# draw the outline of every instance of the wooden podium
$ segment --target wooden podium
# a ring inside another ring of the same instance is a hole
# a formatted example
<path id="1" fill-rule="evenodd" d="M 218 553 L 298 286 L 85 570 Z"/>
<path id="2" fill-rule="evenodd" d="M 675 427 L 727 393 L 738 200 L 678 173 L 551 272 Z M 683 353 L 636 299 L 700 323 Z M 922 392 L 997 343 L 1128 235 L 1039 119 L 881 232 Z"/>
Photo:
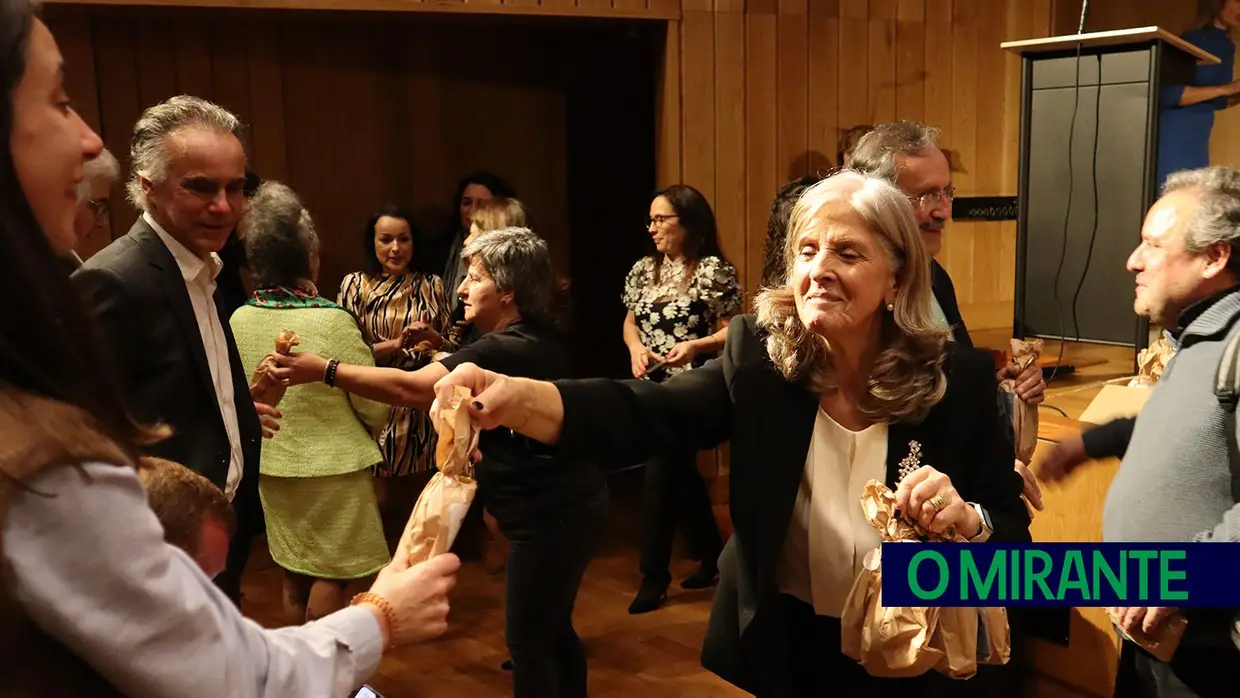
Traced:
<path id="1" fill-rule="evenodd" d="M 1144 215 L 1158 196 L 1157 168 L 1160 95 L 1166 86 L 1191 84 L 1197 63 L 1218 63 L 1220 59 L 1157 27 L 1140 28 L 1006 42 L 1000 46 L 1022 56 L 1017 263 L 1013 336 L 1078 339 L 1134 347 L 1134 371 L 1137 351 L 1148 345 L 1147 322 L 1133 313 L 1133 280 L 1125 261 L 1138 244 Z"/>

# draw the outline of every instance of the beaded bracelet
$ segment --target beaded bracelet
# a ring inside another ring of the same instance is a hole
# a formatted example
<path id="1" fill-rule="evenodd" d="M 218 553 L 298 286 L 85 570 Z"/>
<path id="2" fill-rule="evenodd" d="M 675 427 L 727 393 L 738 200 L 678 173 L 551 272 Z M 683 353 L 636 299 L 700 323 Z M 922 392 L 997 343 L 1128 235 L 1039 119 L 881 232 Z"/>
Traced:
<path id="1" fill-rule="evenodd" d="M 334 358 L 328 361 L 323 380 L 328 387 L 334 387 L 334 384 L 337 370 L 340 362 Z"/>
<path id="2" fill-rule="evenodd" d="M 389 646 L 394 646 L 394 639 L 396 635 L 397 625 L 396 615 L 394 610 L 388 601 L 381 596 L 375 593 L 367 591 L 358 594 L 350 601 L 350 606 L 355 606 L 367 603 L 373 604 L 380 609 L 386 620 L 388 627 L 388 641 Z"/>

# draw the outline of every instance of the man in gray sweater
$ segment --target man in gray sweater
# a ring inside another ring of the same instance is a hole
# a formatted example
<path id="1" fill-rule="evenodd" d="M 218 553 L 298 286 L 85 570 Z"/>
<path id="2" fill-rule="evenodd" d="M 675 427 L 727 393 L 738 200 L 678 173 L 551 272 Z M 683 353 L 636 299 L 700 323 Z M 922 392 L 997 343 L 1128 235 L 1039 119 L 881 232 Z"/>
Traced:
<path id="1" fill-rule="evenodd" d="M 1240 506 L 1233 499 L 1226 420 L 1237 418 L 1223 409 L 1213 393 L 1214 375 L 1229 336 L 1240 329 L 1240 199 L 1240 172 L 1223 166 L 1176 173 L 1167 180 L 1163 196 L 1147 213 L 1140 243 L 1128 260 L 1128 269 L 1136 274 L 1135 311 L 1163 327 L 1176 328 L 1168 333 L 1178 350 L 1134 423 L 1123 459 L 1107 495 L 1103 518 L 1103 538 L 1109 542 L 1240 541 Z M 1230 641 L 1229 629 L 1236 609 L 1185 609 L 1189 627 L 1172 662 L 1163 662 L 1124 641 L 1115 696 L 1234 696 L 1240 694 L 1240 653 Z M 1113 617 L 1122 628 L 1153 632 L 1177 610 L 1169 608 L 1113 609 Z M 1040 473 L 1045 482 L 1061 481 L 1082 459 L 1047 458 Z"/>

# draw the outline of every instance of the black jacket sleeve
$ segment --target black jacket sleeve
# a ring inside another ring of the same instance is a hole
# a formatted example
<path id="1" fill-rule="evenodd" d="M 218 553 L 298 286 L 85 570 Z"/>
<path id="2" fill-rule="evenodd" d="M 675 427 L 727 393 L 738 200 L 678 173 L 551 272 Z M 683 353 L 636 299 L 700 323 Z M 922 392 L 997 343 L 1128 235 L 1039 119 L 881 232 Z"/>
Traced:
<path id="1" fill-rule="evenodd" d="M 600 456 L 619 465 L 637 465 L 664 451 L 689 447 L 701 450 L 715 447 L 730 439 L 734 409 L 729 388 L 729 379 L 745 329 L 743 321 L 733 319 L 723 354 L 698 368 L 680 373 L 661 384 L 639 380 L 588 379 L 555 381 L 564 406 L 564 419 L 559 446 L 565 452 L 585 456 Z"/>
<path id="2" fill-rule="evenodd" d="M 973 452 L 968 482 L 955 485 L 965 499 L 980 504 L 990 517 L 993 530 L 990 542 L 1027 542 L 1031 540 L 1029 511 L 1021 496 L 1024 484 L 1021 476 L 1015 471 L 1012 447 L 1006 438 L 1006 426 L 994 397 L 998 387 L 990 357 L 976 350 L 957 351 L 960 356 L 949 379 L 968 387 L 961 394 L 972 404 L 962 407 L 964 413 L 972 413 L 974 445 L 964 453 Z"/>
<path id="3" fill-rule="evenodd" d="M 142 334 L 133 315 L 134 307 L 125 284 L 120 275 L 109 269 L 90 267 L 80 267 L 71 278 L 83 302 L 92 313 L 101 331 L 108 357 L 113 361 L 125 395 L 130 396 L 134 394 L 133 382 L 137 374 L 132 368 L 131 362 L 139 355 L 137 340 Z"/>
<path id="4" fill-rule="evenodd" d="M 1132 435 L 1136 419 L 1135 417 L 1116 419 L 1082 433 L 1082 439 L 1086 453 L 1091 459 L 1122 458 L 1125 454 Z"/>

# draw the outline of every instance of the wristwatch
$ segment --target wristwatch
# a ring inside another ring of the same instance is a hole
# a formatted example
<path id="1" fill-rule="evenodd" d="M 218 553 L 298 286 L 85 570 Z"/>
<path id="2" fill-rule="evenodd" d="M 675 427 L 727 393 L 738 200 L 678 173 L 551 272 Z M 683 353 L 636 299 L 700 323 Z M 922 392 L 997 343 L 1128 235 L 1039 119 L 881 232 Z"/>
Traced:
<path id="1" fill-rule="evenodd" d="M 968 542 L 983 543 L 987 541 L 993 533 L 993 529 L 989 515 L 986 511 L 980 504 L 970 502 L 969 505 L 972 506 L 979 516 L 980 526 L 979 533 Z"/>

